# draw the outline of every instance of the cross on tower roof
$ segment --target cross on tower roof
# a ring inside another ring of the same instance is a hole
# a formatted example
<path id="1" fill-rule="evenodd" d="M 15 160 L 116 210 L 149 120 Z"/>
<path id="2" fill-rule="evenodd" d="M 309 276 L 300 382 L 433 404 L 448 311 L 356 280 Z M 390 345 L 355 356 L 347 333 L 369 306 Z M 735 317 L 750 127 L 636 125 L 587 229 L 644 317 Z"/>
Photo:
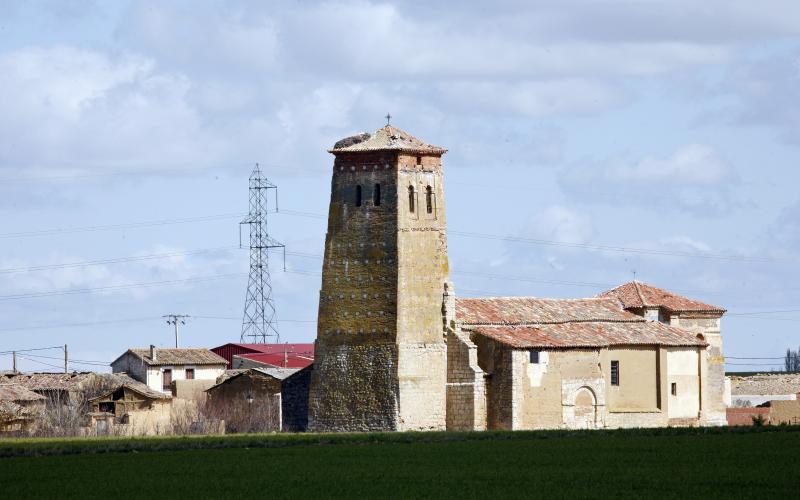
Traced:
<path id="1" fill-rule="evenodd" d="M 390 113 L 386 113 L 388 114 L 384 117 L 387 119 L 387 125 L 391 124 L 390 123 L 390 121 L 392 117 Z"/>

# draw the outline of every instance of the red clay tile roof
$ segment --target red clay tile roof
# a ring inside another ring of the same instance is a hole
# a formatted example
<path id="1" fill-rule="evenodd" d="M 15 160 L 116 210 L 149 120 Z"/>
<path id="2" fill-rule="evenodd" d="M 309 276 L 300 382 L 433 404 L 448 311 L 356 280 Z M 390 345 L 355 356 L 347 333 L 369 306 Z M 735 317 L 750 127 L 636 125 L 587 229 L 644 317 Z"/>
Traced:
<path id="1" fill-rule="evenodd" d="M 607 322 L 577 322 L 521 326 L 464 326 L 464 330 L 474 332 L 515 348 L 598 348 L 627 345 L 656 345 L 677 347 L 682 346 L 703 346 L 708 345 L 692 333 L 657 322 L 642 321 L 633 323 Z"/>
<path id="2" fill-rule="evenodd" d="M 566 299 L 546 299 L 530 297 L 502 297 L 498 298 L 456 298 L 456 321 L 465 325 L 511 325 L 573 322 L 578 321 L 601 321 L 634 322 L 645 321 L 641 317 L 623 310 L 618 300 L 611 298 Z"/>
<path id="3" fill-rule="evenodd" d="M 150 349 L 133 348 L 129 350 L 119 358 L 129 353 L 141 359 L 146 364 L 150 366 L 179 365 L 227 365 L 227 361 L 222 357 L 207 349 L 193 348 L 156 348 L 156 361 L 153 361 L 150 356 Z"/>
<path id="4" fill-rule="evenodd" d="M 334 153 L 381 151 L 399 151 L 415 153 L 424 153 L 441 154 L 446 153 L 446 149 L 428 144 L 393 126 L 387 124 L 372 135 L 366 133 L 346 138 L 337 142 L 329 152 Z"/>
<path id="5" fill-rule="evenodd" d="M 672 312 L 697 312 L 723 314 L 725 309 L 681 296 L 657 287 L 636 281 L 632 281 L 619 286 L 611 290 L 602 293 L 597 297 L 615 297 L 622 302 L 625 308 L 660 307 Z"/>
<path id="6" fill-rule="evenodd" d="M 474 332 L 515 348 L 560 348 L 603 347 L 622 345 L 706 346 L 705 342 L 692 333 L 657 322 L 648 321 L 641 317 L 623 309 L 621 302 L 614 297 L 604 297 L 584 299 L 544 299 L 528 297 L 505 297 L 501 298 L 456 298 L 456 320 L 463 330 Z"/>

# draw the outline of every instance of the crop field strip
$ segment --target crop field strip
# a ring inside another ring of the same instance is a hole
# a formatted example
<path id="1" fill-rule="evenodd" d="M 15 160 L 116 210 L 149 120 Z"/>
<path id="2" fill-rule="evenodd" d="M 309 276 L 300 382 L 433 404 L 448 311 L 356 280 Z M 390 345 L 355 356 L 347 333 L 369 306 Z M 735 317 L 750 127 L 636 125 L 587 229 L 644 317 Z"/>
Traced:
<path id="1" fill-rule="evenodd" d="M 162 494 L 204 498 L 253 495 L 283 498 L 310 497 L 533 497 L 672 497 L 791 497 L 796 493 L 797 450 L 800 445 L 800 426 L 754 428 L 654 429 L 607 431 L 556 431 L 528 432 L 256 435 L 186 438 L 0 440 L 0 489 L 6 498 L 85 498 L 101 477 L 104 488 L 113 485 L 114 497 L 145 498 L 153 493 L 147 485 L 119 487 L 128 478 L 147 477 L 160 470 L 159 489 Z"/>

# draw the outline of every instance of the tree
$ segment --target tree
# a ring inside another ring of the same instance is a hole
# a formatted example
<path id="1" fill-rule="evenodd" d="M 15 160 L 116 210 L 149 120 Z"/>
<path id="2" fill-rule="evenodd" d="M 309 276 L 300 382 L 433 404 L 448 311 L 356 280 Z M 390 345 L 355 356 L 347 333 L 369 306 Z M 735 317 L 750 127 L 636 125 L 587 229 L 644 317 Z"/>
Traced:
<path id="1" fill-rule="evenodd" d="M 800 371 L 800 347 L 798 350 L 794 351 L 788 348 L 787 349 L 784 361 L 784 368 L 786 372 L 795 372 Z"/>

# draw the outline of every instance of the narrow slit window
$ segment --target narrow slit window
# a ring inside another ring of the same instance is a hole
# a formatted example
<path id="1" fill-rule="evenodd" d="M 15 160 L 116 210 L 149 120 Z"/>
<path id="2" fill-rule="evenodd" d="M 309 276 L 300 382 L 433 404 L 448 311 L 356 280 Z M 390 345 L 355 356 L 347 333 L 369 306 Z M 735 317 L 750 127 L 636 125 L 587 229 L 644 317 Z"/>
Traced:
<path id="1" fill-rule="evenodd" d="M 362 189 L 361 185 L 357 185 L 356 187 L 355 206 L 359 208 L 362 204 Z"/>
<path id="2" fill-rule="evenodd" d="M 374 185 L 373 196 L 373 201 L 375 206 L 380 206 L 381 204 L 381 188 L 380 184 L 376 184 Z"/>
<path id="3" fill-rule="evenodd" d="M 672 384 L 671 382 L 671 395 L 673 396 L 677 396 L 677 383 L 673 382 Z"/>
<path id="4" fill-rule="evenodd" d="M 433 209 L 433 195 L 431 186 L 427 186 L 426 191 L 426 210 L 428 214 L 432 213 Z"/>
<path id="5" fill-rule="evenodd" d="M 536 350 L 533 350 L 529 351 L 529 362 L 532 364 L 539 364 L 540 362 L 540 351 Z"/>
<path id="6" fill-rule="evenodd" d="M 422 165 L 422 157 L 421 155 L 417 155 L 416 158 L 416 163 L 418 166 Z"/>
<path id="7" fill-rule="evenodd" d="M 414 189 L 413 185 L 408 187 L 408 191 L 409 211 L 412 213 L 416 212 L 415 211 L 415 196 Z"/>
<path id="8" fill-rule="evenodd" d="M 620 361 L 616 360 L 611 361 L 610 371 L 611 385 L 614 386 L 620 386 L 619 371 L 619 362 Z"/>

